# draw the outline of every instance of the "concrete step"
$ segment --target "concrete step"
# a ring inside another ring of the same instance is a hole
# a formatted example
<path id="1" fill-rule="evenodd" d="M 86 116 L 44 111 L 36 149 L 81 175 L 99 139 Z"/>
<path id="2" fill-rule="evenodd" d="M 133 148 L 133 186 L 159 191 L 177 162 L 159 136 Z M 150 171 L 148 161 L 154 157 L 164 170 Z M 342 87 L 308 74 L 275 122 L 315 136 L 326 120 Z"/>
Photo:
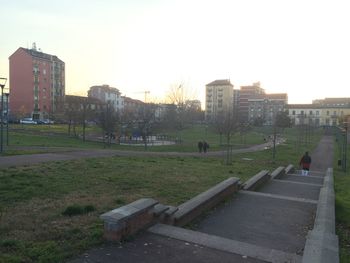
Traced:
<path id="1" fill-rule="evenodd" d="M 295 182 L 279 180 L 271 180 L 271 181 L 260 188 L 259 187 L 259 192 L 268 193 L 287 196 L 294 197 L 303 198 L 307 199 L 318 200 L 321 185 L 297 183 Z"/>
<path id="2" fill-rule="evenodd" d="M 169 237 L 175 239 L 193 243 L 208 248 L 214 249 L 232 254 L 232 262 L 253 262 L 251 260 L 258 260 L 256 262 L 273 262 L 277 263 L 292 262 L 301 262 L 301 256 L 292 253 L 288 253 L 274 249 L 262 247 L 214 235 L 204 233 L 183 228 L 160 224 L 156 224 L 147 230 L 151 233 Z M 212 262 L 223 262 L 219 258 Z"/>
<path id="3" fill-rule="evenodd" d="M 325 171 L 310 170 L 309 173 L 308 177 L 309 176 L 313 176 L 324 177 L 325 175 Z M 300 170 L 295 170 L 293 174 L 296 175 L 302 175 L 302 171 Z"/>
<path id="4" fill-rule="evenodd" d="M 311 183 L 316 184 L 323 185 L 323 182 L 324 178 L 319 176 L 307 176 L 295 175 L 288 174 L 279 179 L 284 180 L 300 182 Z"/>
<path id="5" fill-rule="evenodd" d="M 246 256 L 235 254 L 221 250 L 204 246 L 197 243 L 169 237 L 166 235 L 161 235 L 148 232 L 144 232 L 137 235 L 131 242 L 115 243 L 105 243 L 101 246 L 85 252 L 84 254 L 73 260 L 69 261 L 69 263 L 126 263 L 188 263 L 211 263 L 215 262 L 226 263 L 230 263 L 234 262 L 241 263 L 262 263 L 267 262 Z"/>
<path id="6" fill-rule="evenodd" d="M 241 190 L 234 198 L 216 209 L 211 211 L 207 216 L 197 223 L 194 223 L 194 229 L 198 231 L 258 246 L 283 251 L 287 253 L 302 255 L 306 240 L 306 235 L 313 225 L 317 202 L 310 200 L 311 202 L 301 200 L 303 199 L 291 200 L 288 197 L 284 199 L 277 196 L 268 196 L 255 192 L 249 193 Z"/>
<path id="7" fill-rule="evenodd" d="M 289 183 L 291 185 L 305 185 L 318 187 L 322 187 L 323 184 L 308 182 L 303 182 L 291 180 L 281 179 L 275 179 L 272 181 L 275 181 L 285 183 Z"/>

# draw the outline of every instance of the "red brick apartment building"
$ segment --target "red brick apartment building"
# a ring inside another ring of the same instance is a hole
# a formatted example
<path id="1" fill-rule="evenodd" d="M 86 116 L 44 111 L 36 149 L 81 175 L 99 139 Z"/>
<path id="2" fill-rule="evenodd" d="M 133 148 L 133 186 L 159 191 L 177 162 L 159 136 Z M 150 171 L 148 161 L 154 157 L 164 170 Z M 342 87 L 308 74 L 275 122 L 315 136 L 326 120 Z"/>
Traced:
<path id="1" fill-rule="evenodd" d="M 43 119 L 50 118 L 50 115 L 59 110 L 63 105 L 63 101 L 65 94 L 65 63 L 56 56 L 44 53 L 37 49 L 33 43 L 33 49 L 19 48 L 9 57 L 10 95 L 9 107 L 11 116 L 19 118 L 28 117 L 35 119 Z"/>

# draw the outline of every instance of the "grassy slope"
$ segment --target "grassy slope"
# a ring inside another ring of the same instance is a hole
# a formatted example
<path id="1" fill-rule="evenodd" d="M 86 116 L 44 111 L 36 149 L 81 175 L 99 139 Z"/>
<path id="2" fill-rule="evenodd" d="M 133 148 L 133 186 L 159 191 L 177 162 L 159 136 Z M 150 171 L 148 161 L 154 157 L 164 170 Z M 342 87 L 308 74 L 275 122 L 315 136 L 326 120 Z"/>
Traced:
<path id="1" fill-rule="evenodd" d="M 292 133 L 286 135 L 290 139 L 287 144 L 278 147 L 275 163 L 271 162 L 272 150 L 262 152 L 248 153 L 234 156 L 232 165 L 223 165 L 224 158 L 166 157 L 162 158 L 146 157 L 121 157 L 90 159 L 61 162 L 55 162 L 23 167 L 11 167 L 0 171 L 0 207 L 1 211 L 0 238 L 0 262 L 59 262 L 88 248 L 102 242 L 102 233 L 103 227 L 98 218 L 99 214 L 142 197 L 152 197 L 165 204 L 176 205 L 188 199 L 227 178 L 233 176 L 239 177 L 244 181 L 263 169 L 273 169 L 279 166 L 298 162 L 293 156 L 299 156 L 303 150 L 295 146 Z M 72 204 L 87 205 L 92 205 L 97 209 L 93 212 L 83 215 L 68 217 L 61 215 L 65 208 Z M 254 161 L 245 161 L 241 158 L 250 158 Z M 315 136 L 314 145 L 320 136 Z"/>
<path id="2" fill-rule="evenodd" d="M 336 228 L 340 243 L 340 263 L 350 263 L 350 193 L 349 189 L 350 183 L 350 171 L 349 164 L 348 162 L 347 173 L 343 172 L 339 166 L 337 166 L 337 159 L 340 159 L 339 146 L 338 144 L 334 144 L 336 145 L 334 168 L 335 183 L 336 203 L 336 221 L 337 225 Z M 348 149 L 348 158 L 350 155 L 350 149 Z"/>

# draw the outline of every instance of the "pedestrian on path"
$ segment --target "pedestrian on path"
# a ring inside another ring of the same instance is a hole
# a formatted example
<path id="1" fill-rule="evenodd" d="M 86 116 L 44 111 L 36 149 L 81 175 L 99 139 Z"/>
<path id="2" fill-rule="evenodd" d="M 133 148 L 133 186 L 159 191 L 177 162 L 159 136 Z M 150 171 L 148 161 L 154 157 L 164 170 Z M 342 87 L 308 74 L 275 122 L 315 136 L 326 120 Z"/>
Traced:
<path id="1" fill-rule="evenodd" d="M 311 158 L 308 153 L 309 152 L 305 152 L 305 153 L 302 157 L 299 164 L 300 164 L 300 165 L 302 169 L 302 175 L 307 176 L 309 173 L 309 171 L 311 163 Z"/>
<path id="2" fill-rule="evenodd" d="M 201 153 L 203 148 L 203 144 L 202 141 L 199 141 L 198 143 L 198 147 L 199 153 Z"/>
<path id="3" fill-rule="evenodd" d="M 203 143 L 203 149 L 204 153 L 206 153 L 208 148 L 209 148 L 209 144 L 205 141 Z"/>

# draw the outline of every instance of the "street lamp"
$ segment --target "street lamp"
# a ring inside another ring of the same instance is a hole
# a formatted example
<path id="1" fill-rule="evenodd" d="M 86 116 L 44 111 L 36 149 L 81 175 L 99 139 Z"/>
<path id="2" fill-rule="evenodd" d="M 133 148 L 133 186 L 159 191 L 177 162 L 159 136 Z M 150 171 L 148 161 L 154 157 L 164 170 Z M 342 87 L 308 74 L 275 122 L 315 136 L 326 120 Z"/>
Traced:
<path id="1" fill-rule="evenodd" d="M 1 131 L 0 138 L 0 153 L 3 153 L 3 121 L 4 103 L 3 97 L 4 95 L 3 90 L 6 84 L 7 80 L 7 78 L 0 78 L 1 96 L 1 122 L 0 133 Z"/>
<path id="2" fill-rule="evenodd" d="M 6 144 L 8 147 L 9 143 L 9 95 L 10 95 L 9 93 L 5 93 L 6 99 Z"/>
<path id="3" fill-rule="evenodd" d="M 347 170 L 347 144 L 348 128 L 348 123 L 346 122 L 343 123 L 344 127 L 344 131 L 343 129 L 344 134 L 343 147 L 343 156 L 342 167 L 344 172 L 348 171 Z"/>

